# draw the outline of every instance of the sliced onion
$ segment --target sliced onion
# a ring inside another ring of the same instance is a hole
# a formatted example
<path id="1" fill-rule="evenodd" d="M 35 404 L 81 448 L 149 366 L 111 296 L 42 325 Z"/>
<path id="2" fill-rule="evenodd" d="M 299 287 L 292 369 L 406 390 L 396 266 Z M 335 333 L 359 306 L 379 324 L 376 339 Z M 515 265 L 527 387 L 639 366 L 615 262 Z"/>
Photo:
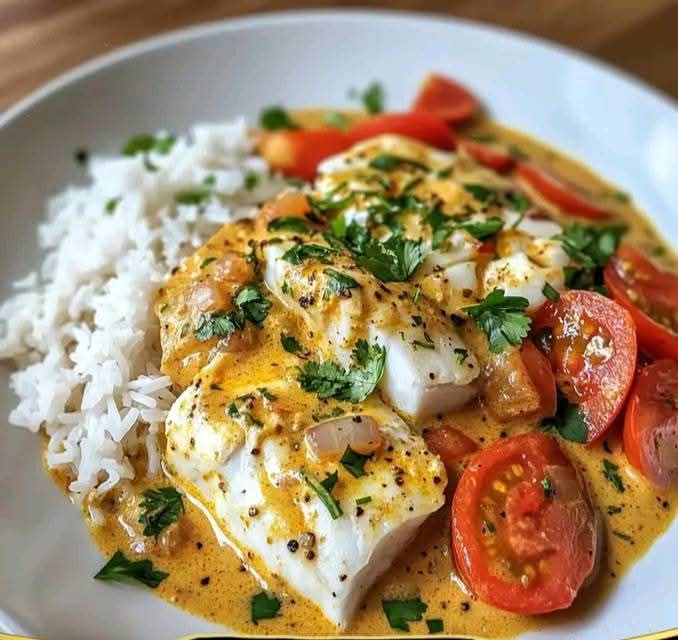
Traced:
<path id="1" fill-rule="evenodd" d="M 305 435 L 307 446 L 315 458 L 320 459 L 337 458 L 341 457 L 348 447 L 357 453 L 368 455 L 379 449 L 383 443 L 383 439 L 376 421 L 372 417 L 356 415 L 357 416 L 344 416 L 321 423 L 307 429 Z"/>

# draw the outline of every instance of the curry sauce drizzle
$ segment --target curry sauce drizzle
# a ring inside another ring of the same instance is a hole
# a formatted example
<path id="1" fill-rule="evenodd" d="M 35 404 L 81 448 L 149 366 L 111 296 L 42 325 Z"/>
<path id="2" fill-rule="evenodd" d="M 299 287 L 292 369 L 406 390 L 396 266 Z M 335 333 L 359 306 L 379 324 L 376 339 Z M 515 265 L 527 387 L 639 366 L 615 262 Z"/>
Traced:
<path id="1" fill-rule="evenodd" d="M 449 501 L 423 525 L 415 540 L 375 584 L 346 632 L 363 635 L 393 633 L 382 612 L 381 599 L 418 596 L 429 606 L 423 618 L 442 618 L 446 633 L 488 637 L 508 637 L 531 628 L 553 626 L 594 615 L 611 589 L 635 561 L 641 557 L 672 522 L 678 501 L 678 489 L 659 492 L 627 463 L 622 450 L 618 426 L 612 428 L 604 440 L 587 446 L 560 441 L 582 474 L 604 521 L 604 544 L 600 569 L 592 584 L 584 588 L 570 610 L 539 616 L 522 616 L 501 611 L 479 602 L 461 588 L 454 576 L 449 537 Z M 250 620 L 250 597 L 262 589 L 231 549 L 220 546 L 208 520 L 195 505 L 185 500 L 184 540 L 168 555 L 148 553 L 157 568 L 169 572 L 169 577 L 154 591 L 160 597 L 192 613 L 243 632 L 261 634 L 335 635 L 336 631 L 316 606 L 279 581 L 268 586 L 282 601 L 280 616 L 254 625 Z M 497 137 L 498 141 L 514 147 L 567 178 L 601 194 L 609 194 L 610 207 L 629 228 L 627 239 L 668 266 L 677 266 L 675 255 L 646 217 L 637 210 L 629 199 L 618 197 L 618 191 L 577 162 L 522 134 L 486 120 L 463 133 Z M 454 413 L 454 424 L 483 446 L 501 438 L 536 429 L 538 425 L 524 420 L 514 423 L 498 423 L 477 401 Z M 85 502 L 81 511 L 96 544 L 107 557 L 119 549 L 129 552 L 130 538 L 118 520 L 115 510 L 104 512 L 104 525 L 96 525 L 90 520 Z M 626 490 L 621 494 L 601 473 L 605 457 L 618 465 Z M 139 493 L 152 486 L 167 485 L 166 479 L 144 480 L 142 467 L 132 489 Z M 318 111 L 295 113 L 296 119 L 307 125 L 318 119 Z M 534 199 L 562 222 L 570 221 L 538 198 Z M 51 472 L 58 485 L 65 489 L 68 483 L 63 472 Z M 424 621 L 411 624 L 412 633 L 425 634 Z"/>

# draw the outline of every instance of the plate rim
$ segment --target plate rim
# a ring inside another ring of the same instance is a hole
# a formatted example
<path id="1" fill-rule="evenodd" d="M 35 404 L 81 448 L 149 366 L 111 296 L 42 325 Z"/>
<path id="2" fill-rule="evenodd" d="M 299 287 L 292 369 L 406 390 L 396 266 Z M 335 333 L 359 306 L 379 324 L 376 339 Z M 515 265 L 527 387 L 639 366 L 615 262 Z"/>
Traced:
<path id="1" fill-rule="evenodd" d="M 627 85 L 627 89 L 635 89 L 654 101 L 663 109 L 678 111 L 678 101 L 668 94 L 629 72 L 590 54 L 527 32 L 452 15 L 404 10 L 351 8 L 347 9 L 323 9 L 272 11 L 202 22 L 138 40 L 90 58 L 48 80 L 0 113 L 0 131 L 6 129 L 18 118 L 63 89 L 102 70 L 144 54 L 221 33 L 303 22 L 324 21 L 334 19 L 349 21 L 354 19 L 407 21 L 424 23 L 441 22 L 455 25 L 511 40 L 517 40 L 565 58 L 571 58 Z"/>

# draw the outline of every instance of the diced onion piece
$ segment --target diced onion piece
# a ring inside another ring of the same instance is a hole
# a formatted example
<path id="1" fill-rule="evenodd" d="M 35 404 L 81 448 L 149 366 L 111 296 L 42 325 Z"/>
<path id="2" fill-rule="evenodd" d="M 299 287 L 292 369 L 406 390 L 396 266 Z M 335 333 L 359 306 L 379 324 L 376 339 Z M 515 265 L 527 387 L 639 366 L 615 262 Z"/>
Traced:
<path id="1" fill-rule="evenodd" d="M 342 416 L 342 417 L 326 421 L 307 429 L 305 435 L 307 446 L 315 458 L 320 459 L 337 458 L 341 457 L 348 447 L 357 453 L 368 455 L 378 450 L 383 445 L 383 439 L 376 421 L 369 416 Z"/>

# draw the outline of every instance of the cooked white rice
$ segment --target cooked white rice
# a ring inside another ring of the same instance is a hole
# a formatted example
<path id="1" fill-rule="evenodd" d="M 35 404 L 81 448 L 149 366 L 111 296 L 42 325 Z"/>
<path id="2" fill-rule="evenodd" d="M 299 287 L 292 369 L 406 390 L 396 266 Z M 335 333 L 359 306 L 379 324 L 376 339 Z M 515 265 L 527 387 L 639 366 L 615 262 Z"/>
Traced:
<path id="1" fill-rule="evenodd" d="M 38 433 L 42 428 L 50 438 L 46 456 L 48 467 L 70 467 L 74 478 L 69 490 L 80 496 L 93 489 L 103 492 L 135 474 L 128 457 L 145 448 L 148 455 L 150 475 L 159 471 L 159 453 L 156 440 L 174 397 L 169 377 L 159 374 L 160 353 L 158 324 L 152 310 L 155 293 L 170 270 L 202 243 L 224 222 L 254 214 L 256 203 L 272 196 L 282 187 L 282 180 L 270 176 L 265 162 L 252 154 L 244 121 L 240 119 L 223 125 L 195 125 L 190 138 L 178 138 L 169 152 L 133 156 L 94 157 L 89 164 L 90 183 L 84 187 L 69 187 L 48 203 L 46 220 L 38 227 L 39 243 L 46 253 L 39 272 L 30 274 L 14 284 L 17 293 L 0 306 L 0 359 L 12 359 L 18 368 L 10 378 L 19 402 L 10 415 L 10 423 Z M 201 185 L 207 176 L 213 176 L 215 194 L 201 205 L 176 205 L 176 193 Z M 256 187 L 247 190 L 245 180 L 253 174 L 260 176 Z M 106 211 L 107 202 L 119 198 L 112 214 Z"/>

